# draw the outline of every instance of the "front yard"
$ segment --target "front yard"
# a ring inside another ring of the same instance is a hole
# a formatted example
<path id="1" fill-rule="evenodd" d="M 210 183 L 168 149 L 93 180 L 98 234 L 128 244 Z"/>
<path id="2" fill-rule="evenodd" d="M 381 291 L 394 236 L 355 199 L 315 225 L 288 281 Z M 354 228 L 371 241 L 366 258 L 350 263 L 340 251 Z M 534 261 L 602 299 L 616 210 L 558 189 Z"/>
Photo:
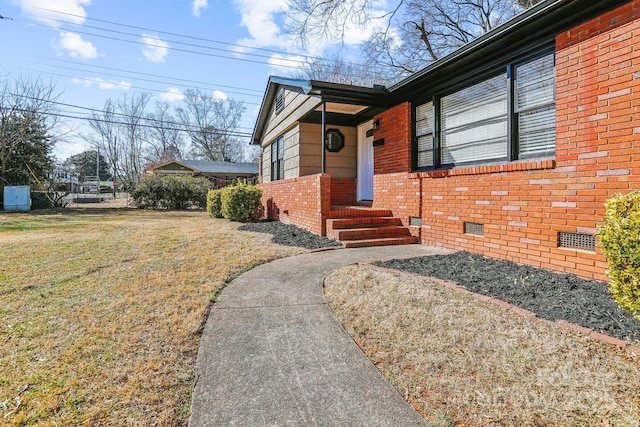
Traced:
<path id="1" fill-rule="evenodd" d="M 125 425 L 186 425 L 188 415 L 201 327 L 205 319 L 211 298 L 233 276 L 254 265 L 304 250 L 272 244 L 270 235 L 237 231 L 239 224 L 210 219 L 204 212 L 175 212 L 104 210 L 90 210 L 83 212 L 65 211 L 60 213 L 0 215 L 0 347 L 0 424 L 19 425 Z"/>

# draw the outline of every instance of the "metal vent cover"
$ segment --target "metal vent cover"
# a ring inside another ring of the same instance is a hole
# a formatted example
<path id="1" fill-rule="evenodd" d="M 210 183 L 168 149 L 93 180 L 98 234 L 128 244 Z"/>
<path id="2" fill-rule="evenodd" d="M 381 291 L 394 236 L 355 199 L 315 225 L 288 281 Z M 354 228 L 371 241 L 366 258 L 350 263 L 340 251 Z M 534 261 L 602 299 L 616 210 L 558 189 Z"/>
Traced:
<path id="1" fill-rule="evenodd" d="M 420 217 L 415 217 L 411 216 L 413 217 L 409 217 L 409 225 L 418 227 L 422 225 L 422 221 Z"/>
<path id="2" fill-rule="evenodd" d="M 596 243 L 594 234 L 579 233 L 563 232 L 558 232 L 558 246 L 561 248 L 565 248 L 581 250 L 587 251 L 594 252 Z"/>
<path id="3" fill-rule="evenodd" d="M 464 234 L 469 234 L 473 235 L 482 236 L 484 235 L 484 224 L 480 223 L 470 222 L 464 222 L 463 224 Z"/>

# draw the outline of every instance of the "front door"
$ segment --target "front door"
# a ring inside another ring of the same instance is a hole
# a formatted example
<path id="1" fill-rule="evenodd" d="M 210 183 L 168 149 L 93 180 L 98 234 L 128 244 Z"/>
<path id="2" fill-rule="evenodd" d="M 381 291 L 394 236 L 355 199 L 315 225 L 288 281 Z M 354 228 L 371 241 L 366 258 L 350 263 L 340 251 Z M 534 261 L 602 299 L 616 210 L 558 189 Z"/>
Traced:
<path id="1" fill-rule="evenodd" d="M 374 161 L 373 138 L 373 131 L 372 122 L 368 122 L 358 127 L 358 153 L 357 176 L 357 196 L 359 201 L 369 201 L 373 200 L 373 177 Z"/>

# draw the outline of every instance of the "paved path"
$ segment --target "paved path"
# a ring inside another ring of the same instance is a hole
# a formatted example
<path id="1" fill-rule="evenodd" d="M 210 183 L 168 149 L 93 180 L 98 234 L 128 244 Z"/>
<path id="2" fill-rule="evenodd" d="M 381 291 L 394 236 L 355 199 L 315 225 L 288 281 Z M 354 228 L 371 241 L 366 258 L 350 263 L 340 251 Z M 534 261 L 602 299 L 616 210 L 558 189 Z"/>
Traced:
<path id="1" fill-rule="evenodd" d="M 344 249 L 306 254 L 279 260 L 260 266 L 240 276 L 227 286 L 214 305 L 205 328 L 197 361 L 195 386 L 190 426 L 264 425 L 275 426 L 285 425 L 306 426 L 314 425 L 341 426 L 399 426 L 426 425 L 425 421 L 404 400 L 360 350 L 334 317 L 325 300 L 322 287 L 324 278 L 333 270 L 352 263 L 441 253 L 436 249 L 421 245 L 409 245 L 353 249 Z"/>

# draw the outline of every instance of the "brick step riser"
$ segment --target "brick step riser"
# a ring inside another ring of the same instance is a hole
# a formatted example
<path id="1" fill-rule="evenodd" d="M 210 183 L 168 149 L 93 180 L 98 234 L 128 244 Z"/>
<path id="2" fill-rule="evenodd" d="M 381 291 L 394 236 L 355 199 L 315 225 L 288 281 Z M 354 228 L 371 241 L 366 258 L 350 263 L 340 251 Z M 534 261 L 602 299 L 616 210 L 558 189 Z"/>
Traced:
<path id="1" fill-rule="evenodd" d="M 389 210 L 364 210 L 350 210 L 332 211 L 328 214 L 330 219 L 336 219 L 359 218 L 382 217 L 388 217 L 392 216 L 392 212 Z"/>
<path id="2" fill-rule="evenodd" d="M 332 233 L 332 237 L 340 241 L 353 240 L 358 240 L 395 237 L 406 237 L 410 236 L 409 230 L 405 227 L 383 227 L 385 228 L 362 229 L 340 230 L 336 232 Z"/>
<path id="3" fill-rule="evenodd" d="M 340 219 L 331 219 L 327 221 L 327 228 L 331 230 L 351 229 L 360 228 L 388 227 L 397 226 L 401 226 L 402 222 L 399 218 L 387 217 L 375 217 L 373 218 L 362 218 Z"/>

